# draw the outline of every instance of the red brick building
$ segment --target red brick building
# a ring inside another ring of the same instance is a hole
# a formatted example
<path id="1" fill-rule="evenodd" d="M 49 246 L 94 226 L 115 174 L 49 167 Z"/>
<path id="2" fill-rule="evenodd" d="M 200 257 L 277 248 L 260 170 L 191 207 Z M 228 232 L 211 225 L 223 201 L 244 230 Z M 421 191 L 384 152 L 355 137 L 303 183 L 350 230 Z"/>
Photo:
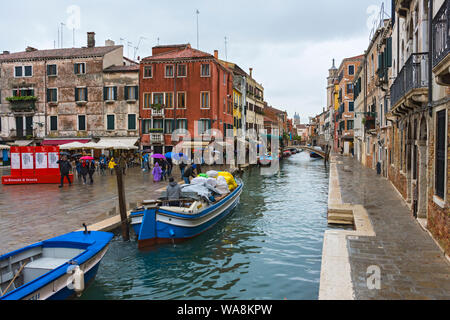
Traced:
<path id="1" fill-rule="evenodd" d="M 233 108 L 232 104 L 233 82 L 233 72 L 218 62 L 217 52 L 213 55 L 191 48 L 190 43 L 180 45 L 157 46 L 152 48 L 152 56 L 142 59 L 140 66 L 140 96 L 141 146 L 145 148 L 151 147 L 157 152 L 169 152 L 177 142 L 172 142 L 172 132 L 176 129 L 186 129 L 190 135 L 190 139 L 198 139 L 209 140 L 209 136 L 205 135 L 205 131 L 209 129 L 217 129 L 223 134 L 226 129 L 233 129 Z"/>

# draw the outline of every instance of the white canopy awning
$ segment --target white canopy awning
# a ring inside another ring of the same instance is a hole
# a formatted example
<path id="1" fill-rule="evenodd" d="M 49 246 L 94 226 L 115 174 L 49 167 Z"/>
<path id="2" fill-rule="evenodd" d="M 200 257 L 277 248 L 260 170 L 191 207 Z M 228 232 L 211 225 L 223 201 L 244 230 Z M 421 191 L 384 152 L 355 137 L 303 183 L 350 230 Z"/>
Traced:
<path id="1" fill-rule="evenodd" d="M 73 150 L 82 149 L 87 145 L 79 142 L 71 142 L 66 144 L 60 145 L 60 150 Z"/>
<path id="2" fill-rule="evenodd" d="M 33 140 L 18 140 L 14 141 L 15 142 L 10 144 L 13 146 L 28 146 L 33 143 Z"/>
<path id="3" fill-rule="evenodd" d="M 6 145 L 0 145 L 0 150 L 6 150 L 4 149 L 9 150 L 10 148 L 10 146 Z"/>
<path id="4" fill-rule="evenodd" d="M 135 145 L 138 141 L 137 137 L 128 138 L 123 137 L 125 138 L 101 138 L 101 139 L 94 147 L 94 149 L 105 149 L 126 150 L 138 150 L 139 148 Z"/>

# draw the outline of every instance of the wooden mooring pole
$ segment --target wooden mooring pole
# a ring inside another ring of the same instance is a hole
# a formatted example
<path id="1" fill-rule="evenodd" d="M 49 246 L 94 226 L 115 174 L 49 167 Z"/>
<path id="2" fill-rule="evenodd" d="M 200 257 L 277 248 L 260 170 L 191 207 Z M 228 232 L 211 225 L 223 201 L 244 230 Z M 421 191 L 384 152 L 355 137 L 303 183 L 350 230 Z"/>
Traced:
<path id="1" fill-rule="evenodd" d="M 126 208 L 125 191 L 123 180 L 123 170 L 122 166 L 119 160 L 119 163 L 115 168 L 117 180 L 118 193 L 119 203 L 119 209 L 121 218 L 121 222 L 122 236 L 124 241 L 129 241 L 129 229 L 127 212 Z"/>

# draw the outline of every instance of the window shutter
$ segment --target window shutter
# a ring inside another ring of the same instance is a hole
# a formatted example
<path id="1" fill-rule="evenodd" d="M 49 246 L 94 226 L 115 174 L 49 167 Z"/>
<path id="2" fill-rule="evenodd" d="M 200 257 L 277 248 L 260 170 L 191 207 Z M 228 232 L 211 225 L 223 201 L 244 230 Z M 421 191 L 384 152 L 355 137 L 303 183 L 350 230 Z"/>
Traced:
<path id="1" fill-rule="evenodd" d="M 128 86 L 125 86 L 124 89 L 124 100 L 128 100 L 129 99 L 128 94 Z"/>
<path id="2" fill-rule="evenodd" d="M 49 102 L 50 90 L 51 89 L 47 89 L 46 96 L 46 101 Z"/>
<path id="3" fill-rule="evenodd" d="M 113 88 L 114 94 L 114 100 L 117 100 L 117 87 L 115 87 Z"/>
<path id="4" fill-rule="evenodd" d="M 385 54 L 386 52 L 386 67 L 392 67 L 392 38 L 390 37 L 391 38 L 387 38 L 386 49 Z"/>
<path id="5" fill-rule="evenodd" d="M 88 101 L 88 87 L 86 87 L 85 90 L 85 101 Z"/>
<path id="6" fill-rule="evenodd" d="M 135 97 L 133 97 L 137 100 L 138 100 L 139 94 L 139 87 L 137 86 L 134 87 L 135 93 Z"/>
<path id="7" fill-rule="evenodd" d="M 47 65 L 47 75 L 51 74 L 50 73 L 50 65 Z"/>
<path id="8" fill-rule="evenodd" d="M 108 100 L 107 99 L 107 87 L 104 87 L 103 89 L 103 93 L 104 101 Z"/>
<path id="9" fill-rule="evenodd" d="M 74 74 L 77 74 L 77 64 L 74 64 Z"/>
<path id="10" fill-rule="evenodd" d="M 79 101 L 79 93 L 78 90 L 79 92 L 78 88 L 75 88 L 75 101 Z"/>

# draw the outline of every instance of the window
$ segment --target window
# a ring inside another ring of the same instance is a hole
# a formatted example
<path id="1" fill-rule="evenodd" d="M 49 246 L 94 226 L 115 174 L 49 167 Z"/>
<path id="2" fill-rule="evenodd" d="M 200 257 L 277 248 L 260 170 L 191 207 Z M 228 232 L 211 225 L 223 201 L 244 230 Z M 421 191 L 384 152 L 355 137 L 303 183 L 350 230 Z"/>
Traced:
<path id="1" fill-rule="evenodd" d="M 104 87 L 104 100 L 107 101 L 117 100 L 117 87 Z"/>
<path id="2" fill-rule="evenodd" d="M 210 75 L 210 65 L 208 64 L 202 64 L 201 67 L 201 76 L 204 77 L 209 77 Z"/>
<path id="3" fill-rule="evenodd" d="M 20 88 L 16 89 L 13 89 L 13 96 L 34 96 L 34 89 L 28 88 Z"/>
<path id="4" fill-rule="evenodd" d="M 173 103 L 173 93 L 171 92 L 167 92 L 169 93 L 165 93 L 165 107 L 168 108 L 173 108 L 174 104 Z"/>
<path id="5" fill-rule="evenodd" d="M 167 134 L 172 134 L 172 133 L 174 130 L 174 120 L 172 119 L 165 119 L 165 128 L 164 132 Z"/>
<path id="6" fill-rule="evenodd" d="M 180 65 L 178 65 L 178 77 L 185 77 L 187 76 L 186 65 L 184 64 Z"/>
<path id="7" fill-rule="evenodd" d="M 57 102 L 58 100 L 58 93 L 57 95 L 58 89 L 56 88 L 47 89 L 47 102 Z"/>
<path id="8" fill-rule="evenodd" d="M 58 129 L 58 117 L 56 116 L 50 116 L 50 131 L 57 131 Z"/>
<path id="9" fill-rule="evenodd" d="M 203 134 L 208 130 L 211 128 L 211 120 L 209 119 L 202 119 L 198 121 L 198 132 L 199 134 Z"/>
<path id="10" fill-rule="evenodd" d="M 108 131 L 115 130 L 115 115 L 107 115 L 107 129 Z"/>
<path id="11" fill-rule="evenodd" d="M 53 65 L 47 65 L 47 75 L 50 76 L 56 76 L 57 74 L 57 65 L 55 64 L 51 64 Z"/>
<path id="12" fill-rule="evenodd" d="M 136 114 L 129 114 L 128 117 L 128 130 L 136 130 Z"/>
<path id="13" fill-rule="evenodd" d="M 178 102 L 177 107 L 180 108 L 186 108 L 186 93 L 184 92 L 178 92 Z"/>
<path id="14" fill-rule="evenodd" d="M 74 73 L 77 74 L 85 74 L 86 72 L 86 63 L 75 63 L 74 66 Z"/>
<path id="15" fill-rule="evenodd" d="M 177 129 L 183 129 L 187 130 L 188 128 L 188 124 L 187 119 L 177 119 Z"/>
<path id="16" fill-rule="evenodd" d="M 354 101 L 353 103 L 352 101 L 348 103 L 348 111 L 350 112 L 354 112 Z"/>
<path id="17" fill-rule="evenodd" d="M 150 93 L 144 93 L 144 99 L 143 108 L 146 108 L 147 109 L 151 107 L 151 98 L 152 94 Z"/>
<path id="18" fill-rule="evenodd" d="M 88 101 L 87 88 L 85 87 L 83 88 L 75 88 L 75 101 L 77 102 L 84 101 Z"/>
<path id="19" fill-rule="evenodd" d="M 225 72 L 223 75 L 223 84 L 226 85 L 227 83 L 227 76 Z"/>
<path id="20" fill-rule="evenodd" d="M 154 119 L 153 122 L 153 129 L 163 129 L 163 119 Z"/>
<path id="21" fill-rule="evenodd" d="M 347 130 L 353 130 L 354 128 L 354 120 L 347 120 Z"/>
<path id="22" fill-rule="evenodd" d="M 84 115 L 78 115 L 78 131 L 86 131 L 86 116 Z"/>
<path id="23" fill-rule="evenodd" d="M 170 78 L 174 77 L 174 66 L 172 65 L 166 65 L 165 68 L 165 76 L 166 78 Z"/>
<path id="24" fill-rule="evenodd" d="M 445 184 L 446 176 L 445 172 L 446 150 L 446 110 L 443 110 L 436 113 L 436 137 L 435 176 L 435 194 L 442 199 L 445 199 Z"/>
<path id="25" fill-rule="evenodd" d="M 15 77 L 32 77 L 33 70 L 32 66 L 16 66 L 15 69 Z"/>
<path id="26" fill-rule="evenodd" d="M 143 120 L 142 121 L 142 133 L 144 134 L 148 134 L 150 132 L 151 124 L 151 120 L 149 119 L 145 119 Z"/>
<path id="27" fill-rule="evenodd" d="M 349 94 L 353 93 L 353 83 L 347 83 L 346 87 L 346 91 L 348 95 Z"/>
<path id="28" fill-rule="evenodd" d="M 165 105 L 164 104 L 164 94 L 162 93 L 153 93 L 153 104 Z"/>
<path id="29" fill-rule="evenodd" d="M 152 66 L 144 66 L 144 78 L 152 78 Z"/>
<path id="30" fill-rule="evenodd" d="M 208 108 L 210 107 L 209 98 L 209 92 L 201 92 L 201 108 Z"/>
<path id="31" fill-rule="evenodd" d="M 139 96 L 139 91 L 138 86 L 125 86 L 124 89 L 124 99 L 128 101 L 133 100 L 137 100 L 138 94 Z"/>
<path id="32" fill-rule="evenodd" d="M 350 75 L 354 75 L 355 69 L 354 65 L 349 65 L 348 68 L 348 74 Z"/>

